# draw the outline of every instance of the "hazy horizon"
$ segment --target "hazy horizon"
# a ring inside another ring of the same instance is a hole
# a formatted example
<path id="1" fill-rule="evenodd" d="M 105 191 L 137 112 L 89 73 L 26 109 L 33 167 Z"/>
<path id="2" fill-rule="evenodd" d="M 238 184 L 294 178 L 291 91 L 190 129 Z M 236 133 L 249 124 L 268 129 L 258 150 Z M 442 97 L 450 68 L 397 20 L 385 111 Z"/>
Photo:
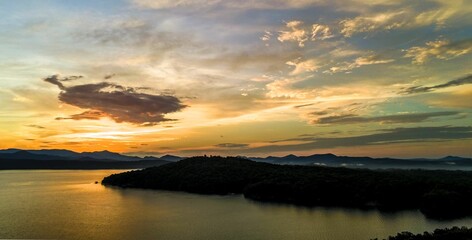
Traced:
<path id="1" fill-rule="evenodd" d="M 262 158 L 277 157 L 284 157 L 291 156 L 302 157 L 320 155 L 328 155 L 332 154 L 339 157 L 360 157 L 383 158 L 397 158 L 393 156 L 380 155 L 378 156 L 366 155 L 350 155 L 334 154 L 330 152 L 319 152 L 303 154 L 295 154 L 291 153 L 285 154 L 267 154 L 263 155 L 259 154 L 251 155 L 232 155 L 216 154 L 216 155 L 201 153 L 203 154 L 197 155 L 171 154 L 167 153 L 145 152 L 114 152 L 106 150 L 86 151 L 75 151 L 68 149 L 27 149 L 9 148 L 7 149 L 0 149 L 0 151 L 16 150 L 23 151 L 72 151 L 78 153 L 97 153 L 104 152 L 115 153 L 127 156 L 144 158 L 145 157 L 154 157 L 173 156 L 186 158 L 207 155 L 211 156 L 234 157 Z M 470 156 L 462 155 L 452 155 L 447 155 L 436 157 L 423 157 L 419 156 L 415 157 L 405 158 L 398 157 L 398 159 L 438 159 L 442 158 L 449 157 L 470 158 Z M 43 154 L 48 155 L 47 152 Z"/>

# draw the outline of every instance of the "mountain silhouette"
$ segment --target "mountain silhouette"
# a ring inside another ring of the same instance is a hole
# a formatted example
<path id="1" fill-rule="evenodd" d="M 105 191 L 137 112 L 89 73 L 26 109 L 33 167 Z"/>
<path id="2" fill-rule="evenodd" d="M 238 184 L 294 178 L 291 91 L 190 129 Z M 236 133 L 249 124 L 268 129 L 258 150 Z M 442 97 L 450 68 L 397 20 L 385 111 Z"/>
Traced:
<path id="1" fill-rule="evenodd" d="M 274 156 L 262 157 L 253 157 L 239 156 L 239 157 L 255 161 L 283 165 L 312 165 L 338 167 L 359 168 L 384 169 L 392 168 L 405 169 L 434 169 L 457 170 L 465 170 L 468 168 L 472 169 L 472 159 L 455 156 L 448 156 L 436 159 L 421 158 L 407 159 L 361 157 L 340 156 L 330 153 L 324 154 L 316 154 L 305 156 L 299 156 L 291 154 L 281 157 Z M 176 162 L 186 158 L 173 155 L 165 155 L 160 157 L 148 156 L 143 158 L 134 156 L 130 156 L 105 150 L 104 151 L 84 152 L 81 153 L 62 149 L 31 150 L 13 149 L 0 150 L 0 160 L 36 160 L 49 161 L 53 160 L 82 161 L 107 161 L 112 162 L 123 161 L 127 162 L 156 161 Z"/>
<path id="2" fill-rule="evenodd" d="M 170 162 L 159 158 L 153 157 L 142 158 L 123 155 L 107 151 L 79 153 L 67 150 L 31 150 L 8 149 L 4 150 L 0 150 L 0 170 L 3 169 L 128 169 L 143 168 L 163 165 Z"/>

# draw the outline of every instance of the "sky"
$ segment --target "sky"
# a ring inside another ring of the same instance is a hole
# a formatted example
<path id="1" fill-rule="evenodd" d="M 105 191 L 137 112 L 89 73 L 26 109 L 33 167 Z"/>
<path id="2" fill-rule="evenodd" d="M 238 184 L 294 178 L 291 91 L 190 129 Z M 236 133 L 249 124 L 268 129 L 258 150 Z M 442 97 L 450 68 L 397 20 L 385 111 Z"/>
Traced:
<path id="1" fill-rule="evenodd" d="M 281 156 L 289 154 L 306 155 L 329 152 L 339 155 L 385 157 L 440 157 L 448 155 L 472 157 L 472 3 L 467 0 L 258 0 L 80 0 L 18 0 L 0 1 L 0 148 L 45 149 L 68 149 L 81 152 L 106 150 L 139 156 L 171 154 L 185 156 L 208 154 L 218 155 Z"/>

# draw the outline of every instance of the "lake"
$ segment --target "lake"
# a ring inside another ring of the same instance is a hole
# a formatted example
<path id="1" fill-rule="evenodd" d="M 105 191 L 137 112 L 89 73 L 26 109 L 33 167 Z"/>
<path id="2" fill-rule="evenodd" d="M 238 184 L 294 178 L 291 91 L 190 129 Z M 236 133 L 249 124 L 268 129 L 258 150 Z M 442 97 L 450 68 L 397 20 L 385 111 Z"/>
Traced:
<path id="1" fill-rule="evenodd" d="M 0 172 L 0 239 L 10 238 L 23 239 L 167 239 L 173 240 L 200 239 L 204 240 L 221 239 L 269 239 L 352 240 L 368 240 L 376 237 L 381 238 L 403 231 L 420 232 L 453 226 L 472 226 L 472 218 L 452 221 L 438 221 L 426 219 L 419 211 L 404 211 L 396 213 L 384 213 L 374 210 L 365 211 L 335 208 L 307 208 L 288 205 L 260 203 L 249 200 L 240 195 L 226 196 L 202 195 L 163 191 L 111 188 L 94 183 L 106 176 L 123 170 L 10 170 Z"/>

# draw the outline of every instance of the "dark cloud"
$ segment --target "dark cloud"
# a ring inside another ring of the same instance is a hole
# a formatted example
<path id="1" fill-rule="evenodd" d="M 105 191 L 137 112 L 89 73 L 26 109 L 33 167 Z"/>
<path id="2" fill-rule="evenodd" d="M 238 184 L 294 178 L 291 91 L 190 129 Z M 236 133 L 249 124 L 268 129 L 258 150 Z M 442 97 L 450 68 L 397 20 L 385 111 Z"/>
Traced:
<path id="1" fill-rule="evenodd" d="M 401 93 L 407 94 L 410 94 L 428 92 L 438 89 L 467 84 L 472 84 L 472 74 L 471 74 L 464 77 L 453 80 L 450 81 L 442 84 L 431 86 L 416 86 L 408 88 Z"/>
<path id="2" fill-rule="evenodd" d="M 446 111 L 444 112 L 417 113 L 403 114 L 393 115 L 370 117 L 364 117 L 352 114 L 341 115 L 335 116 L 331 116 L 319 118 L 313 122 L 319 124 L 334 124 L 332 123 L 341 124 L 345 124 L 368 123 L 374 122 L 389 123 L 409 123 L 422 122 L 430 118 L 435 117 L 447 116 L 456 115 L 460 112 Z"/>
<path id="3" fill-rule="evenodd" d="M 45 129 L 45 127 L 39 125 L 31 124 L 32 125 L 27 125 L 25 126 L 39 129 Z"/>
<path id="4" fill-rule="evenodd" d="M 303 137 L 311 137 L 323 135 L 329 134 L 333 135 L 331 134 L 339 134 L 343 132 L 337 131 L 332 131 L 330 132 L 324 133 L 308 134 L 302 134 L 298 136 Z"/>
<path id="5" fill-rule="evenodd" d="M 67 119 L 78 120 L 84 119 L 93 120 L 99 120 L 100 118 L 107 117 L 107 116 L 108 115 L 101 111 L 91 110 L 90 111 L 86 111 L 82 113 L 72 115 L 69 117 L 57 117 L 56 120 L 63 120 Z"/>
<path id="6" fill-rule="evenodd" d="M 311 106 L 315 104 L 313 103 L 308 103 L 310 104 L 305 104 L 294 106 L 294 108 L 301 108 Z"/>
<path id="7" fill-rule="evenodd" d="M 310 115 L 320 116 L 330 114 L 330 112 L 326 110 L 322 111 L 311 112 Z"/>
<path id="8" fill-rule="evenodd" d="M 116 74 L 107 74 L 109 75 L 105 75 L 104 78 L 106 80 L 113 78 L 115 75 Z"/>
<path id="9" fill-rule="evenodd" d="M 176 112 L 186 107 L 177 97 L 169 95 L 155 95 L 137 92 L 135 88 L 126 87 L 116 84 L 105 82 L 90 84 L 77 85 L 69 87 L 65 87 L 61 82 L 62 80 L 56 75 L 44 79 L 44 81 L 51 83 L 57 86 L 62 90 L 59 95 L 59 100 L 65 103 L 87 110 L 82 113 L 73 115 L 67 118 L 57 118 L 60 119 L 72 119 L 76 120 L 85 119 L 90 119 L 95 120 L 104 117 L 108 117 L 117 122 L 127 122 L 144 126 L 149 126 L 157 124 L 161 122 L 171 120 L 164 117 L 165 114 Z"/>
<path id="10" fill-rule="evenodd" d="M 472 139 L 472 127 L 468 126 L 463 127 L 443 126 L 437 127 L 423 127 L 403 128 L 383 129 L 373 134 L 357 136 L 347 137 L 317 138 L 318 137 L 304 137 L 281 140 L 276 142 L 299 141 L 306 142 L 301 144 L 281 145 L 269 145 L 250 149 L 250 152 L 275 152 L 298 151 L 317 149 L 341 147 L 347 147 L 373 145 L 379 145 L 406 142 L 420 142 L 443 141 L 466 139 Z"/>
<path id="11" fill-rule="evenodd" d="M 80 79 L 84 77 L 80 75 L 78 76 L 69 76 L 61 78 L 60 81 L 70 81 Z"/>
<path id="12" fill-rule="evenodd" d="M 53 75 L 48 77 L 47 77 L 43 79 L 44 81 L 48 82 L 57 86 L 62 90 L 66 89 L 65 88 L 65 87 L 61 82 L 58 76 L 59 75 Z"/>
<path id="13" fill-rule="evenodd" d="M 62 82 L 67 81 L 76 80 L 84 77 L 82 76 L 74 76 L 60 77 L 60 76 L 56 74 L 57 75 L 52 75 L 43 79 L 44 81 L 48 82 L 57 86 L 62 90 L 66 89 Z"/>
<path id="14" fill-rule="evenodd" d="M 248 144 L 244 144 L 230 143 L 222 143 L 214 145 L 215 147 L 228 148 L 244 148 L 249 146 Z"/>

